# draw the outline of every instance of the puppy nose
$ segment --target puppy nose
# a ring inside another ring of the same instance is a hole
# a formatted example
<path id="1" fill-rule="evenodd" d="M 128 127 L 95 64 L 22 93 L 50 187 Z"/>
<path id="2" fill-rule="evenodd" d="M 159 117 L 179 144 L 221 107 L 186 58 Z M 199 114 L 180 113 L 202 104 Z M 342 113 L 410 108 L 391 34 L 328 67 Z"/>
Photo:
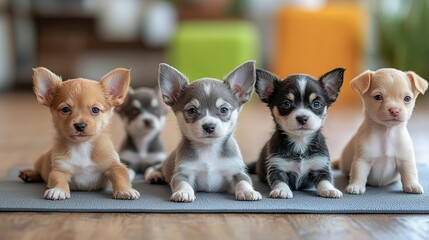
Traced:
<path id="1" fill-rule="evenodd" d="M 214 124 L 205 124 L 202 126 L 204 130 L 208 133 L 213 133 L 215 131 L 216 125 Z"/>
<path id="2" fill-rule="evenodd" d="M 79 132 L 83 132 L 85 129 L 87 125 L 88 124 L 84 123 L 80 122 L 81 123 L 77 123 L 73 124 L 74 128 Z"/>
<path id="3" fill-rule="evenodd" d="M 389 108 L 389 111 L 392 117 L 395 117 L 399 116 L 400 112 L 400 109 L 398 108 Z"/>
<path id="4" fill-rule="evenodd" d="M 302 115 L 300 115 L 296 117 L 296 119 L 299 124 L 304 125 L 306 124 L 308 120 L 308 116 Z"/>
<path id="5" fill-rule="evenodd" d="M 148 119 L 144 119 L 143 121 L 145 126 L 147 127 L 151 127 L 152 125 L 152 120 Z"/>

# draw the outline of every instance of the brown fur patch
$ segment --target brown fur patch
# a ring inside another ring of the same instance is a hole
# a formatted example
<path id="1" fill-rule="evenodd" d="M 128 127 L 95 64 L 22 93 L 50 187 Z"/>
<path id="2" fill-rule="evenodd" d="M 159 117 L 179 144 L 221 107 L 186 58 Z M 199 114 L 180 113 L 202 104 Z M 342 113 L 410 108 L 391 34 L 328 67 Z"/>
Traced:
<path id="1" fill-rule="evenodd" d="M 312 100 L 315 100 L 317 98 L 317 94 L 315 93 L 311 93 L 309 97 L 309 101 L 310 103 L 314 101 Z"/>

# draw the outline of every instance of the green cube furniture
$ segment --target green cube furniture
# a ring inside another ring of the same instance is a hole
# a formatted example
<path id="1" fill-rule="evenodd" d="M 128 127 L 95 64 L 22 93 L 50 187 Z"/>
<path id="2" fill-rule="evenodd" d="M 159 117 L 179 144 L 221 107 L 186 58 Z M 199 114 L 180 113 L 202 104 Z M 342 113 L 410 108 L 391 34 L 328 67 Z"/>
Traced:
<path id="1" fill-rule="evenodd" d="M 167 51 L 167 62 L 174 67 L 183 73 L 192 81 L 204 77 L 208 77 L 221 79 L 231 71 L 244 62 L 250 60 L 258 60 L 259 50 L 259 44 L 257 31 L 254 26 L 247 22 L 243 21 L 187 21 L 180 24 Z"/>

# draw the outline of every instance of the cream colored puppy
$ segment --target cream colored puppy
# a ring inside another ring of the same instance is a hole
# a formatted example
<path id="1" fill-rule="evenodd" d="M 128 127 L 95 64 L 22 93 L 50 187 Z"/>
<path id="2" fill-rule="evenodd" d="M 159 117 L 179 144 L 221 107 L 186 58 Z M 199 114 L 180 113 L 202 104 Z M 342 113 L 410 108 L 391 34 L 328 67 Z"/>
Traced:
<path id="1" fill-rule="evenodd" d="M 344 175 L 350 175 L 350 181 L 345 191 L 350 194 L 363 194 L 366 189 L 366 184 L 377 186 L 384 186 L 400 179 L 403 185 L 403 192 L 421 194 L 424 188 L 419 184 L 412 141 L 406 127 L 407 122 L 412 113 L 418 93 L 424 94 L 428 87 L 428 82 L 413 72 L 403 72 L 389 67 L 375 71 L 367 71 L 361 74 L 351 81 L 351 87 L 360 94 L 364 104 L 364 120 L 357 132 L 346 146 L 339 161 L 333 163 L 334 167 L 339 167 Z"/>

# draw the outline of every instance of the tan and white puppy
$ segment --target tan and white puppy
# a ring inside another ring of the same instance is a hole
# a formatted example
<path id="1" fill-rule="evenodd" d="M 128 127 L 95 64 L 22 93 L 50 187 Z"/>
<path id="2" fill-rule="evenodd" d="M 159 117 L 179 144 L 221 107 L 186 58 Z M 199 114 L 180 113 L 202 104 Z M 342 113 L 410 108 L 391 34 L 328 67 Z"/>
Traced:
<path id="1" fill-rule="evenodd" d="M 364 105 L 364 120 L 357 132 L 346 146 L 339 161 L 333 163 L 334 167 L 339 167 L 344 175 L 350 175 L 350 181 L 345 191 L 350 194 L 363 194 L 366 189 L 366 184 L 377 186 L 384 186 L 401 179 L 404 192 L 419 194 L 423 193 L 423 187 L 419 184 L 412 141 L 406 127 L 407 123 L 411 116 L 418 94 L 424 94 L 428 87 L 428 82 L 412 71 L 405 72 L 390 68 L 385 68 L 374 71 L 367 71 L 361 74 L 351 81 L 351 87 L 360 94 Z"/>
<path id="2" fill-rule="evenodd" d="M 139 192 L 131 188 L 130 179 L 126 167 L 122 164 L 110 138 L 108 128 L 114 107 L 122 104 L 127 93 L 130 80 L 129 69 L 115 69 L 104 76 L 100 82 L 80 78 L 68 80 L 63 82 L 61 78 L 45 68 L 40 67 L 33 70 L 34 91 L 40 103 L 50 108 L 56 133 L 54 145 L 51 149 L 40 157 L 35 164 L 35 168 L 21 171 L 19 177 L 26 182 L 37 182 L 46 181 L 49 189 L 45 191 L 44 198 L 52 200 L 61 200 L 70 198 L 70 190 L 86 191 L 101 190 L 111 184 L 114 199 L 136 199 L 140 196 Z"/>

